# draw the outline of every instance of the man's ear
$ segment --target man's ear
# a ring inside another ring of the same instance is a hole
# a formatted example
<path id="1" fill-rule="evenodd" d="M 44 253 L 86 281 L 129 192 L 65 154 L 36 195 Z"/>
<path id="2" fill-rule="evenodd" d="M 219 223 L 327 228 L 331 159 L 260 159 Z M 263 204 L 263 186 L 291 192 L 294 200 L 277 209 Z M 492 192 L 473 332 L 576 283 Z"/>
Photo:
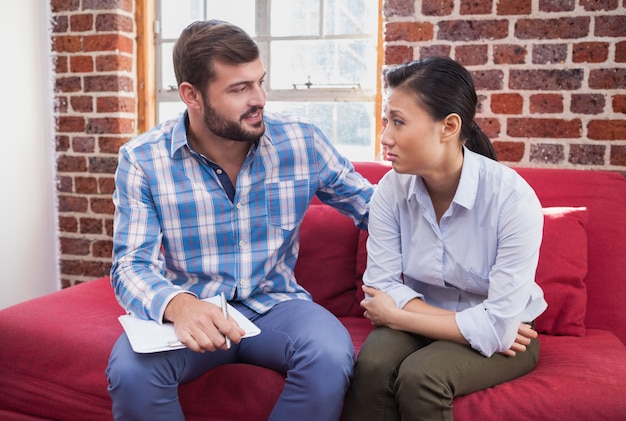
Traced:
<path id="1" fill-rule="evenodd" d="M 462 125 L 462 121 L 459 115 L 455 113 L 451 113 L 442 120 L 442 131 L 441 135 L 442 141 L 446 141 L 452 139 L 457 139 L 460 135 Z"/>
<path id="2" fill-rule="evenodd" d="M 179 86 L 178 90 L 180 98 L 186 105 L 190 109 L 200 110 L 202 108 L 203 104 L 201 93 L 191 84 L 188 82 L 182 82 Z"/>

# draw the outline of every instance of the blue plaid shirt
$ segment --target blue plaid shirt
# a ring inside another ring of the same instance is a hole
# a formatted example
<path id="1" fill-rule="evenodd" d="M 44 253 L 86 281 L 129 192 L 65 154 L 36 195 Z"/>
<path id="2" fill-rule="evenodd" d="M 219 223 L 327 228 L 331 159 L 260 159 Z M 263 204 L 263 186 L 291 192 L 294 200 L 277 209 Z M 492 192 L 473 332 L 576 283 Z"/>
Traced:
<path id="1" fill-rule="evenodd" d="M 162 322 L 165 307 L 174 296 L 182 292 L 190 292 L 201 298 L 211 297 L 224 291 L 229 299 L 240 301 L 258 313 L 264 313 L 280 301 L 291 299 L 310 299 L 310 295 L 295 281 L 294 270 L 299 249 L 299 229 L 306 210 L 314 196 L 352 217 L 359 228 L 366 228 L 369 200 L 373 191 L 372 185 L 355 172 L 350 162 L 339 154 L 318 128 L 301 120 L 265 112 L 266 132 L 249 152 L 238 175 L 236 188 L 229 191 L 224 171 L 190 148 L 186 134 L 186 113 L 178 119 L 167 121 L 121 147 L 116 175 L 113 263 L 111 279 L 118 301 L 129 313 L 141 318 Z"/>

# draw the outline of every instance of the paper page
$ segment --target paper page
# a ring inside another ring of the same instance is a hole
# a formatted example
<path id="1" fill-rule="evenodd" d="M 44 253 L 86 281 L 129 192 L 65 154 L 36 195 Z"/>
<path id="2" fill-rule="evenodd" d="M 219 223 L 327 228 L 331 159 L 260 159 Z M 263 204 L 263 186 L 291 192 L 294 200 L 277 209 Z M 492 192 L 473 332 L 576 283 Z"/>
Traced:
<path id="1" fill-rule="evenodd" d="M 173 324 L 170 323 L 160 324 L 152 320 L 143 320 L 130 315 L 122 315 L 117 318 L 122 325 L 127 335 L 133 350 L 138 353 L 148 353 L 173 350 L 186 347 L 181 344 L 176 336 Z M 244 337 L 245 338 L 260 334 L 260 329 L 235 308 L 228 304 L 229 317 L 233 318 L 245 332 Z M 220 295 L 202 300 L 220 306 Z"/>

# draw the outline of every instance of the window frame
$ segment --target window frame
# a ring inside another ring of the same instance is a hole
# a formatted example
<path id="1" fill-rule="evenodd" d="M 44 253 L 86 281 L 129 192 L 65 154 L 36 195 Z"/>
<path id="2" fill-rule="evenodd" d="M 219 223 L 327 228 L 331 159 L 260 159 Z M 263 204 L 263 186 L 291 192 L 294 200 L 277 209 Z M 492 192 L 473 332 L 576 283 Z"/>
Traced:
<path id="1" fill-rule="evenodd" d="M 158 1 L 136 0 L 137 50 L 138 129 L 140 133 L 148 130 L 157 123 L 157 104 L 162 101 L 171 102 L 180 102 L 177 89 L 161 89 L 160 72 L 162 67 L 157 49 L 162 42 L 169 42 L 173 40 L 160 38 L 159 18 L 157 9 Z M 374 155 L 371 160 L 380 160 L 380 144 L 377 140 L 377 134 L 381 133 L 382 125 L 381 113 L 382 85 L 380 76 L 383 62 L 382 15 L 382 0 L 378 0 L 377 58 L 376 67 L 377 76 L 374 90 L 325 88 L 305 89 L 273 89 L 267 84 L 267 101 L 324 102 L 374 102 L 375 115 L 374 120 Z M 259 45 L 262 56 L 269 60 L 269 42 L 277 40 L 320 39 L 316 36 L 270 37 L 268 25 L 262 26 L 270 20 L 256 18 L 256 31 L 258 35 L 254 38 Z M 270 11 L 266 0 L 256 0 L 257 15 L 262 14 L 269 18 Z M 346 39 L 359 37 L 341 36 L 327 36 L 323 39 Z M 271 72 L 271 63 L 266 63 L 267 71 Z"/>

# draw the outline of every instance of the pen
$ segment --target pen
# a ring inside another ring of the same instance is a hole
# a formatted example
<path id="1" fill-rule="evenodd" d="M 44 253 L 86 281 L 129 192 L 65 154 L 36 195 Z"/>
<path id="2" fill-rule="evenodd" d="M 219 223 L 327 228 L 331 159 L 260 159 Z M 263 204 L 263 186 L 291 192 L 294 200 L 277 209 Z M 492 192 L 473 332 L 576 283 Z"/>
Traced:
<path id="1" fill-rule="evenodd" d="M 228 306 L 226 298 L 224 292 L 221 292 L 221 307 L 224 317 L 228 320 L 229 317 L 228 312 Z M 231 345 L 231 342 L 229 338 L 225 335 L 224 334 L 227 349 L 230 349 Z"/>

